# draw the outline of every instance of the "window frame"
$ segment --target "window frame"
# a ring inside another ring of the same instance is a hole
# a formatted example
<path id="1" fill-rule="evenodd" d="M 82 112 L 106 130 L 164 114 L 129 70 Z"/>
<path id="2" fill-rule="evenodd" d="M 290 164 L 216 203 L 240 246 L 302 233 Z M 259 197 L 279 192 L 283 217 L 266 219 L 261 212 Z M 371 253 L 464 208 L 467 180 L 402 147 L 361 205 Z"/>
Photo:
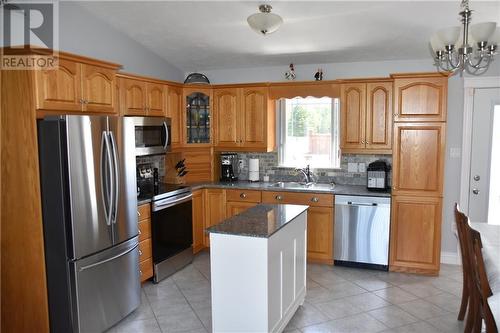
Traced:
<path id="1" fill-rule="evenodd" d="M 331 154 L 332 158 L 330 161 L 330 166 L 322 166 L 310 165 L 311 168 L 318 169 L 333 169 L 337 170 L 341 168 L 340 163 L 341 152 L 340 145 L 340 99 L 332 97 L 324 96 L 332 99 L 331 125 Z M 278 154 L 278 167 L 283 168 L 290 168 L 305 167 L 305 165 L 290 165 L 285 163 L 286 128 L 286 98 L 281 98 L 276 101 L 276 115 L 277 119 L 276 123 Z M 313 96 L 308 96 L 304 98 L 318 98 Z M 295 97 L 299 99 L 303 97 Z"/>

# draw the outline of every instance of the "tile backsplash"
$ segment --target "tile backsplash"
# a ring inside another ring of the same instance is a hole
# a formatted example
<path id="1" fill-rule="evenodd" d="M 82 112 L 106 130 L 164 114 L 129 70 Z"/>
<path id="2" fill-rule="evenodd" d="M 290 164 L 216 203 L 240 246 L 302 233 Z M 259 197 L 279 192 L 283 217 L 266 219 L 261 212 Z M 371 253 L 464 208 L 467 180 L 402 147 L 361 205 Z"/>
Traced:
<path id="1" fill-rule="evenodd" d="M 151 155 L 149 156 L 137 156 L 136 159 L 136 165 L 148 163 L 151 164 L 153 168 L 158 168 L 158 173 L 160 182 L 161 180 L 162 182 L 165 176 L 165 156 L 163 155 Z"/>
<path id="2" fill-rule="evenodd" d="M 367 181 L 367 174 L 366 170 L 369 163 L 380 159 L 385 160 L 388 164 L 392 166 L 392 155 L 346 154 L 342 154 L 340 169 L 326 169 L 320 168 L 316 169 L 312 169 L 316 182 L 327 183 L 333 181 L 337 184 L 362 185 L 366 185 Z M 239 159 L 244 161 L 244 166 L 240 172 L 239 177 L 240 180 L 248 180 L 248 160 L 251 158 L 259 158 L 259 166 L 260 180 L 262 181 L 264 175 L 268 175 L 271 181 L 303 181 L 303 177 L 292 168 L 278 167 L 278 152 L 271 152 L 269 153 L 238 153 Z M 391 182 L 391 172 L 389 175 L 389 185 Z"/>

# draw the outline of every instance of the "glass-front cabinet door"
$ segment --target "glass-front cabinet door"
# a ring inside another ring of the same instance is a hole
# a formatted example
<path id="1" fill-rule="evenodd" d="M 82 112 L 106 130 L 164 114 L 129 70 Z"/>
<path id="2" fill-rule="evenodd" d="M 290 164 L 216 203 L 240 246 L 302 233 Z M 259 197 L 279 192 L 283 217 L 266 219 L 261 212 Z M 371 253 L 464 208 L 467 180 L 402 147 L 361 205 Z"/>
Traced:
<path id="1" fill-rule="evenodd" d="M 186 106 L 185 110 L 186 142 L 188 144 L 211 144 L 211 115 L 211 90 L 200 89 L 199 91 L 191 89 L 185 90 L 185 100 Z"/>

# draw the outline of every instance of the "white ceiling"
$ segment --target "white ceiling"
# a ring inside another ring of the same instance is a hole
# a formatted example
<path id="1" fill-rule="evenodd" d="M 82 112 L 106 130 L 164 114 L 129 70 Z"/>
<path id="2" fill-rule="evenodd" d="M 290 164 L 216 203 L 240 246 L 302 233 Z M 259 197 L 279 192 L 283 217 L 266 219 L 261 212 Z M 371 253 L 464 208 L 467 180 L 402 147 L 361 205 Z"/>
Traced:
<path id="1" fill-rule="evenodd" d="M 406 2 L 400 1 L 385 2 L 333 1 L 207 1 L 189 2 L 185 1 L 127 2 L 122 1 L 106 2 L 97 1 L 80 4 L 87 10 L 137 41 L 172 64 L 186 71 L 280 65 L 290 63 L 305 64 L 410 59 L 428 59 L 430 55 L 428 41 L 431 33 L 441 28 L 459 24 L 459 1 Z M 247 26 L 246 18 L 257 11 L 258 5 L 264 2 L 273 4 L 273 12 L 282 16 L 284 24 L 276 33 L 261 37 Z M 472 2 L 473 22 L 490 21 L 500 21 L 500 1 Z"/>

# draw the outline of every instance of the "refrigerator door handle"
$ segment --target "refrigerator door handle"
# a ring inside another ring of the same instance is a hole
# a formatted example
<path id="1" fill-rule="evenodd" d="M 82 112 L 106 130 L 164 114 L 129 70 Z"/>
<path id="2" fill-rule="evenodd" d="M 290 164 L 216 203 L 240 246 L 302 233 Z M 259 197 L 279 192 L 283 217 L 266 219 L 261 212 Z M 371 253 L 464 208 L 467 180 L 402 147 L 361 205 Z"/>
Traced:
<path id="1" fill-rule="evenodd" d="M 111 211 L 111 220 L 113 224 L 116 224 L 117 218 L 117 214 L 119 198 L 119 185 L 120 187 L 119 180 L 120 176 L 119 171 L 119 164 L 117 148 L 116 141 L 113 132 L 109 131 L 109 137 L 112 149 L 113 165 L 113 177 L 114 197 L 112 197 L 113 203 L 113 211 Z"/>
<path id="2" fill-rule="evenodd" d="M 124 251 L 123 252 L 111 257 L 101 261 L 85 266 L 79 268 L 78 271 L 81 272 L 88 269 L 101 265 L 114 260 L 127 254 L 131 252 L 139 246 L 139 243 L 136 243 L 133 247 Z"/>
<path id="3" fill-rule="evenodd" d="M 101 176 L 101 191 L 103 202 L 105 219 L 108 226 L 110 225 L 111 213 L 111 199 L 108 186 L 104 184 L 107 184 L 110 171 L 111 171 L 109 163 L 110 163 L 110 156 L 111 158 L 107 136 L 104 130 L 101 137 L 101 158 L 100 162 Z M 106 173 L 105 168 L 107 168 L 107 172 Z"/>

